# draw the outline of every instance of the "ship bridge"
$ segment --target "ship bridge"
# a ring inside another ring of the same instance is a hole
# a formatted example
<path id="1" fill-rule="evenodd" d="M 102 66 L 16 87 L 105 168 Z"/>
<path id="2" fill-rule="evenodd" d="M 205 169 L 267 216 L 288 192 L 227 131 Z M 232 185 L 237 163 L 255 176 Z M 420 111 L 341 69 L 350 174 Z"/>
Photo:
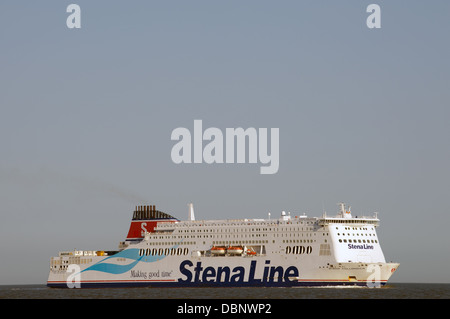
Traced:
<path id="1" fill-rule="evenodd" d="M 318 218 L 318 225 L 322 226 L 326 226 L 332 224 L 343 224 L 347 225 L 364 224 L 370 224 L 376 227 L 379 226 L 379 219 L 375 217 L 359 217 L 351 218 L 349 219 L 345 218 L 321 217 L 323 218 Z"/>

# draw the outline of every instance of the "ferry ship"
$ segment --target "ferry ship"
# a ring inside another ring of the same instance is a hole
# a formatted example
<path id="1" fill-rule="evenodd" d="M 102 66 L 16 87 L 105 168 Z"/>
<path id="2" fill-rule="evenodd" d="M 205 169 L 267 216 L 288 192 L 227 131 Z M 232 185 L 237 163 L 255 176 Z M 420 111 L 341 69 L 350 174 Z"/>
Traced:
<path id="1" fill-rule="evenodd" d="M 278 287 L 348 285 L 379 287 L 385 284 L 398 267 L 398 263 L 386 262 L 376 231 L 379 221 L 376 212 L 372 217 L 352 216 L 351 209 L 341 202 L 336 216 L 329 218 L 325 212 L 321 217 L 293 216 L 283 211 L 280 217 L 276 218 L 256 219 L 195 220 L 193 204 L 189 204 L 188 220 L 183 221 L 156 209 L 154 205 L 135 207 L 126 240 L 119 243 L 118 249 L 113 251 L 74 250 L 61 252 L 50 260 L 50 271 L 47 283 L 48 287 L 71 288 L 127 287 Z"/>

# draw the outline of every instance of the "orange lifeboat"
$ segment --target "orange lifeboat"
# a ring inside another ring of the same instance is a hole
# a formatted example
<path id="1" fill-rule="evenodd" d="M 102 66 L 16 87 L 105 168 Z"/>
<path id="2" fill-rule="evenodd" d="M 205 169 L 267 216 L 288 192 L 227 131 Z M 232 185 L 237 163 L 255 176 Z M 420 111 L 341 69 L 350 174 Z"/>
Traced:
<path id="1" fill-rule="evenodd" d="M 226 251 L 226 247 L 222 246 L 213 246 L 211 249 L 211 254 L 216 255 L 225 255 Z"/>
<path id="2" fill-rule="evenodd" d="M 229 246 L 227 250 L 228 254 L 233 255 L 241 255 L 243 252 L 244 251 L 242 246 Z"/>

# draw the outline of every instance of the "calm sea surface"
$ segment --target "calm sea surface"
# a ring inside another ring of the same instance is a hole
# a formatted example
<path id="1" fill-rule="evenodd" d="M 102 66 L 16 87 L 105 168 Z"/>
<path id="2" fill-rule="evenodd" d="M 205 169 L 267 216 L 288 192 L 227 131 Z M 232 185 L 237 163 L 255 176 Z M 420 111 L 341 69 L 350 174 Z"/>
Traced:
<path id="1" fill-rule="evenodd" d="M 391 283 L 381 288 L 337 287 L 293 288 L 121 288 L 99 289 L 63 289 L 49 288 L 44 285 L 6 285 L 0 286 L 0 299 L 7 299 L 187 299 L 257 299 L 261 300 L 268 299 L 450 299 L 450 284 L 428 284 L 406 283 Z"/>

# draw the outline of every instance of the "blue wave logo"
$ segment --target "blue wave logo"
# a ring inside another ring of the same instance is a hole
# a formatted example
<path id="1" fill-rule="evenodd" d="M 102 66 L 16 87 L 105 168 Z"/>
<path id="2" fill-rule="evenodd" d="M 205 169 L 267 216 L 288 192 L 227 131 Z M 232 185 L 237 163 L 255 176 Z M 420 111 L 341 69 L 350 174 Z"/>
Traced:
<path id="1" fill-rule="evenodd" d="M 89 267 L 80 272 L 89 271 L 98 271 L 113 274 L 122 274 L 132 269 L 140 262 L 154 262 L 165 258 L 169 254 L 164 254 L 156 256 L 150 256 L 142 255 L 141 257 L 139 253 L 141 249 L 136 248 L 126 249 L 118 253 L 108 257 Z M 129 264 L 125 265 L 121 265 L 105 262 L 112 258 L 125 258 L 135 260 Z M 173 246 L 169 251 L 178 247 L 181 242 L 178 244 Z"/>

